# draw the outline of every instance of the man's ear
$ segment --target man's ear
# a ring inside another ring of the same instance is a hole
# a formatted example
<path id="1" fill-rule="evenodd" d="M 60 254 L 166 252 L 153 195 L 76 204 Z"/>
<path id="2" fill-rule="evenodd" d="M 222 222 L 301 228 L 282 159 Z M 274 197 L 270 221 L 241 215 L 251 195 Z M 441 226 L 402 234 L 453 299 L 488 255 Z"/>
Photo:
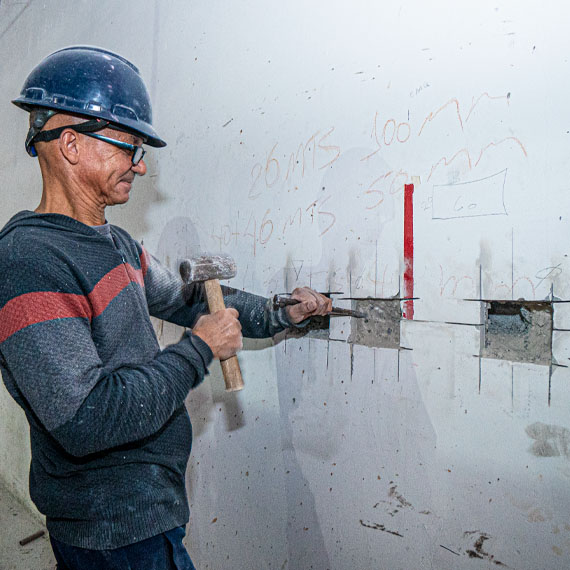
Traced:
<path id="1" fill-rule="evenodd" d="M 71 129 L 65 129 L 58 138 L 59 148 L 62 154 L 68 162 L 75 165 L 79 162 L 79 154 L 80 152 L 78 134 Z"/>

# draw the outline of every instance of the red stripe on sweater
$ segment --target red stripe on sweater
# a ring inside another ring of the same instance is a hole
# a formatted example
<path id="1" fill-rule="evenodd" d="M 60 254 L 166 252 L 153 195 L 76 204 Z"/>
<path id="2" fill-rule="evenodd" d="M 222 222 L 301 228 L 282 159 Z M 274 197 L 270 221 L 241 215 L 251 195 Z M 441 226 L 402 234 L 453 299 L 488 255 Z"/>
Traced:
<path id="1" fill-rule="evenodd" d="M 105 275 L 95 286 L 91 292 L 87 296 L 89 302 L 91 306 L 91 313 L 90 318 L 96 317 L 103 313 L 112 300 L 126 287 L 133 281 L 144 288 L 144 281 L 142 275 L 142 270 L 135 269 L 129 264 L 123 264 L 116 267 Z"/>
<path id="2" fill-rule="evenodd" d="M 150 258 L 144 246 L 140 246 L 142 247 L 142 252 L 140 256 L 141 268 L 142 273 L 143 277 L 146 276 L 147 271 L 150 264 Z"/>
<path id="3" fill-rule="evenodd" d="M 18 331 L 28 326 L 42 322 L 64 318 L 85 318 L 90 320 L 102 314 L 115 297 L 133 281 L 144 288 L 143 271 L 135 269 L 129 264 L 117 266 L 102 278 L 88 295 L 54 292 L 41 292 L 27 293 L 14 298 L 5 304 L 0 311 L 0 344 Z"/>
<path id="4" fill-rule="evenodd" d="M 81 295 L 51 292 L 37 292 L 24 294 L 10 300 L 0 311 L 0 342 L 4 341 L 12 335 L 25 327 L 42 322 L 61 318 L 78 317 L 89 318 L 91 311 L 87 298 Z"/>

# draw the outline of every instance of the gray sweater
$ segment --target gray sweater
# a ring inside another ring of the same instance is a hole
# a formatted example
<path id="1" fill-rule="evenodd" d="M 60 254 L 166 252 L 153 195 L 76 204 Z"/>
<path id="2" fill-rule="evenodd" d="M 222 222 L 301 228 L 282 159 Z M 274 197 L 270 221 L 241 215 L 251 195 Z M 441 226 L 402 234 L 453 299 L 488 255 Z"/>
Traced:
<path id="1" fill-rule="evenodd" d="M 111 225 L 112 241 L 92 228 L 66 216 L 23 211 L 12 218 L 0 233 L 0 372 L 8 390 L 25 412 L 30 425 L 32 455 L 29 493 L 40 511 L 46 515 L 48 531 L 59 541 L 83 548 L 110 549 L 136 542 L 186 523 L 190 517 L 185 488 L 185 474 L 193 434 L 184 401 L 189 391 L 203 380 L 213 356 L 208 345 L 188 331 L 179 342 L 160 351 L 150 315 L 190 328 L 200 314 L 207 312 L 201 285 L 183 288 L 180 278 L 164 267 L 122 229 Z M 291 325 L 284 311 L 274 312 L 265 298 L 224 287 L 225 304 L 239 310 L 243 335 L 258 338 L 270 336 Z"/>

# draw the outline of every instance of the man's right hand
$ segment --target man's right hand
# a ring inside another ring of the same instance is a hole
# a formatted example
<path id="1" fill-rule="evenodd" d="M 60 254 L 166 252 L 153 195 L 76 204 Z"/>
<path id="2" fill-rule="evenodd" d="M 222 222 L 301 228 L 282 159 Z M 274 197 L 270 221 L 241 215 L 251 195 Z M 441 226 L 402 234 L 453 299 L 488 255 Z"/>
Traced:
<path id="1" fill-rule="evenodd" d="M 234 355 L 243 347 L 243 341 L 241 331 L 241 325 L 238 319 L 239 314 L 237 310 L 233 308 L 227 308 L 211 314 L 201 316 L 193 327 L 192 332 L 206 342 L 212 351 L 215 358 L 225 360 Z"/>

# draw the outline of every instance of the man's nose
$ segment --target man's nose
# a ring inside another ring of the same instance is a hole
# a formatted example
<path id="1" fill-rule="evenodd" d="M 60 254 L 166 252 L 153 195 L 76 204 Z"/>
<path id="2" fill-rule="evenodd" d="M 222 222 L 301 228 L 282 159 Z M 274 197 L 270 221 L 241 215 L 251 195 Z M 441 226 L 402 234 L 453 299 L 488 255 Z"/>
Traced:
<path id="1" fill-rule="evenodd" d="M 132 168 L 133 172 L 138 175 L 143 177 L 146 173 L 147 169 L 145 162 L 141 159 L 137 165 L 133 165 Z"/>

